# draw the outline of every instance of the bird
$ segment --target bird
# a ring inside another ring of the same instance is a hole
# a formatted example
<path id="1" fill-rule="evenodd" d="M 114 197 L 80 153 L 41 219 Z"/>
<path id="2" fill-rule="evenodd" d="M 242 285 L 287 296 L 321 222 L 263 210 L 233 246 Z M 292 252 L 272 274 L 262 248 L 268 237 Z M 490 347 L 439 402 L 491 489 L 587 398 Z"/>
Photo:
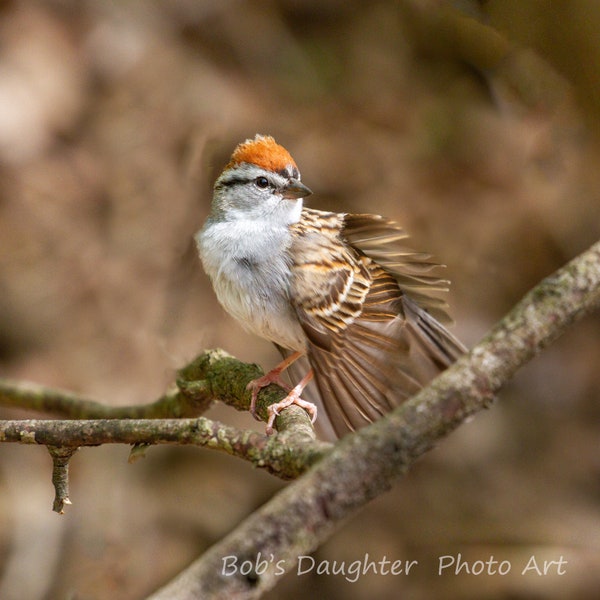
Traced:
<path id="1" fill-rule="evenodd" d="M 408 235 L 398 223 L 376 214 L 335 213 L 304 207 L 304 199 L 313 193 L 301 180 L 300 172 L 290 153 L 271 136 L 259 134 L 239 144 L 215 182 L 210 213 L 195 239 L 201 261 L 222 307 L 250 332 L 274 343 L 284 358 L 274 369 L 249 384 L 252 395 L 250 410 L 254 415 L 258 390 L 274 382 L 289 392 L 286 398 L 270 407 L 266 433 L 272 434 L 274 420 L 282 409 L 294 403 L 306 409 L 314 423 L 317 413 L 317 403 L 302 398 L 310 383 L 311 397 L 324 409 L 336 437 L 341 437 L 374 422 L 415 394 L 467 350 L 445 326 L 449 321 L 446 304 L 437 292 L 447 291 L 449 282 L 436 274 L 439 266 L 428 254 L 415 251 L 405 245 Z M 281 376 L 286 371 L 301 378 L 293 388 Z"/>

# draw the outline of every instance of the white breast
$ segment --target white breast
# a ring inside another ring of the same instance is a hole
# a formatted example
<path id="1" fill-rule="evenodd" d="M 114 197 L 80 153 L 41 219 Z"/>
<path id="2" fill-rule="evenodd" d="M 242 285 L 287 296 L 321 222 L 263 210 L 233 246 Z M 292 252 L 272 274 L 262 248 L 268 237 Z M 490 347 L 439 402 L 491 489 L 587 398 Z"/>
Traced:
<path id="1" fill-rule="evenodd" d="M 235 222 L 207 222 L 202 230 L 195 237 L 204 268 L 211 279 L 218 299 L 222 306 L 249 331 L 289 349 L 305 350 L 305 338 L 288 297 L 290 273 L 287 256 L 287 251 L 291 242 L 289 229 L 285 226 L 265 228 L 264 224 L 251 220 L 243 221 L 239 220 Z"/>

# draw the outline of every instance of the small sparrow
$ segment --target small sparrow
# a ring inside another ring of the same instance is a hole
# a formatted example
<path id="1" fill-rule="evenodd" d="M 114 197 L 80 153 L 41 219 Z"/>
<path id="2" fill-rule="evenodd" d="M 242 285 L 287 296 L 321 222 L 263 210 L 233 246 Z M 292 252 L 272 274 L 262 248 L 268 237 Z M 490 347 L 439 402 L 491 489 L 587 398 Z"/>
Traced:
<path id="1" fill-rule="evenodd" d="M 292 156 L 270 136 L 257 135 L 237 146 L 230 160 L 215 183 L 211 213 L 196 239 L 203 266 L 223 307 L 249 331 L 275 343 L 285 359 L 273 371 L 251 383 L 253 415 L 259 389 L 275 381 L 290 392 L 284 401 L 270 407 L 267 433 L 272 432 L 272 423 L 281 409 L 295 402 L 316 418 L 316 406 L 300 398 L 305 387 L 314 376 L 316 392 L 338 437 L 376 420 L 417 392 L 465 351 L 465 347 L 436 320 L 447 320 L 445 305 L 434 293 L 447 289 L 448 282 L 429 273 L 438 265 L 429 261 L 429 255 L 414 252 L 401 244 L 408 235 L 394 222 L 378 215 L 335 213 L 303 208 L 303 198 L 313 193 L 302 181 Z M 281 378 L 282 371 L 305 362 L 309 363 L 299 383 L 292 390 Z"/>

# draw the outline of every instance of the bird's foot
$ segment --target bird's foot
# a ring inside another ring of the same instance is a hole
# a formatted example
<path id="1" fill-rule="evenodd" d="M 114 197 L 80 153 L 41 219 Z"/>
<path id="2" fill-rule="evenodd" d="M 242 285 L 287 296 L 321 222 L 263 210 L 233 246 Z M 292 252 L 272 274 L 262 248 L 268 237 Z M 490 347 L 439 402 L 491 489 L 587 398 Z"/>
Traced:
<path id="1" fill-rule="evenodd" d="M 251 401 L 249 411 L 255 419 L 260 420 L 256 413 L 256 406 L 258 394 L 260 390 L 273 383 L 278 385 L 291 394 L 292 389 L 290 385 L 281 378 L 281 372 L 282 370 L 277 367 L 263 376 L 253 380 L 248 384 L 246 389 L 252 392 Z"/>
<path id="2" fill-rule="evenodd" d="M 290 385 L 281 378 L 281 373 L 285 370 L 303 354 L 302 352 L 295 352 L 286 358 L 273 369 L 263 376 L 253 380 L 247 385 L 246 389 L 252 392 L 251 401 L 249 411 L 257 420 L 261 420 L 256 416 L 256 405 L 258 394 L 261 389 L 273 383 L 277 384 L 286 391 L 291 393 L 292 389 Z"/>
<path id="3" fill-rule="evenodd" d="M 284 399 L 279 402 L 268 407 L 268 413 L 269 417 L 267 423 L 266 434 L 271 436 L 274 432 L 273 426 L 275 419 L 283 409 L 295 404 L 306 410 L 311 418 L 311 423 L 314 423 L 317 417 L 317 408 L 315 404 L 305 401 L 300 397 L 303 390 L 313 377 L 312 368 L 299 383 L 288 394 Z"/>

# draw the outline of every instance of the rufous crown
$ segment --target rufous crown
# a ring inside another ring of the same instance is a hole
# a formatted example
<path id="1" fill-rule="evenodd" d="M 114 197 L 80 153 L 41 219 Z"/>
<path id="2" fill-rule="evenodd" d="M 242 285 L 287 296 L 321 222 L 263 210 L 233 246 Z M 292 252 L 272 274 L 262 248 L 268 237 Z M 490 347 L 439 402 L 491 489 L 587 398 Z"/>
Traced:
<path id="1" fill-rule="evenodd" d="M 263 168 L 270 171 L 281 173 L 286 172 L 290 167 L 297 172 L 297 167 L 294 160 L 287 150 L 276 142 L 273 137 L 264 135 L 257 134 L 254 139 L 249 139 L 241 143 L 236 147 L 226 168 L 231 168 L 243 163 L 249 163 Z"/>

